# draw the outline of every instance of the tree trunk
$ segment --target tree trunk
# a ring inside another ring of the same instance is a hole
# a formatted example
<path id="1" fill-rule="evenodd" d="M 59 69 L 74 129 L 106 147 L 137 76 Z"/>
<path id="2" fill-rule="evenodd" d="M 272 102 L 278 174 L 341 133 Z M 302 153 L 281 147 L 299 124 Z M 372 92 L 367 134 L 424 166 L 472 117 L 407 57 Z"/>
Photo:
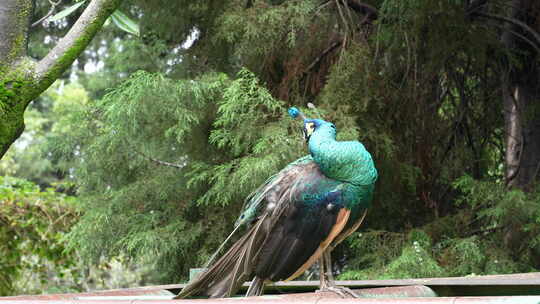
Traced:
<path id="1" fill-rule="evenodd" d="M 540 123 L 539 108 L 540 96 L 538 80 L 537 52 L 513 33 L 519 33 L 524 36 L 528 35 L 518 25 L 508 23 L 502 37 L 502 41 L 510 55 L 506 58 L 505 70 L 501 76 L 504 111 L 505 129 L 505 180 L 508 188 L 517 188 L 528 191 L 535 180 L 540 166 Z M 530 0 L 513 0 L 512 5 L 512 10 L 510 18 L 520 21 L 527 25 L 534 24 L 537 20 L 531 20 L 534 2 Z"/>
<path id="2" fill-rule="evenodd" d="M 24 129 L 23 114 L 26 106 L 21 100 L 19 93 L 21 82 L 26 76 L 17 77 L 17 72 L 13 71 L 13 67 L 21 65 L 22 61 L 26 60 L 28 32 L 30 19 L 33 7 L 32 0 L 5 0 L 0 2 L 0 113 L 0 158 L 3 156 L 13 141 L 19 137 Z M 31 62 L 25 63 L 31 67 Z"/>
<path id="3" fill-rule="evenodd" d="M 0 2 L 0 30 L 0 67 L 10 65 L 16 60 L 20 59 L 26 55 L 27 36 L 32 8 L 32 0 L 4 0 Z"/>
<path id="4" fill-rule="evenodd" d="M 36 62 L 27 56 L 27 45 L 29 25 L 29 21 L 33 8 L 33 0 L 1 0 L 0 5 L 0 158 L 4 155 L 13 142 L 19 137 L 24 129 L 24 112 L 29 103 L 43 92 L 58 78 L 66 71 L 73 62 L 84 50 L 102 26 L 108 16 L 114 12 L 122 0 L 93 0 L 70 30 L 42 60 Z"/>

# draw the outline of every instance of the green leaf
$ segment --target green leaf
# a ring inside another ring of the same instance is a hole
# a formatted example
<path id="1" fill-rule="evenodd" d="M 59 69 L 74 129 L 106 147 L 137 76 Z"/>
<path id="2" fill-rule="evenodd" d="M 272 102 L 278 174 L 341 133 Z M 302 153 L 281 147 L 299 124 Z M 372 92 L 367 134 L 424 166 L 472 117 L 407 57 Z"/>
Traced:
<path id="1" fill-rule="evenodd" d="M 136 23 L 126 15 L 117 9 L 111 16 L 111 18 L 115 25 L 124 31 L 139 37 L 139 33 L 140 33 L 138 24 Z"/>
<path id="2" fill-rule="evenodd" d="M 86 0 L 78 2 L 77 3 L 67 8 L 52 16 L 47 20 L 50 22 L 57 21 L 71 14 L 86 2 Z"/>

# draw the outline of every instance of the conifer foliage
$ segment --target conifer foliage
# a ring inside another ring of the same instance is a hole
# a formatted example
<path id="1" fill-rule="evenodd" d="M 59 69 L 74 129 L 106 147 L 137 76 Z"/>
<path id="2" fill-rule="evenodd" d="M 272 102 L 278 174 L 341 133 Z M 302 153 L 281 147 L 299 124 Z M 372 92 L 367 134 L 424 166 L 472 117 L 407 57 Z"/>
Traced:
<path id="1" fill-rule="evenodd" d="M 307 153 L 296 123 L 285 116 L 287 106 L 298 106 L 309 115 L 335 122 L 340 140 L 360 139 L 372 153 L 380 175 L 373 206 L 362 229 L 335 251 L 343 278 L 360 279 L 506 273 L 540 270 L 538 160 L 533 152 L 540 146 L 538 117 L 539 84 L 538 58 L 540 10 L 535 1 L 520 0 L 510 1 L 516 11 L 508 12 L 508 1 L 402 0 L 315 0 L 141 1 L 127 3 L 124 10 L 136 15 L 141 26 L 141 38 L 102 39 L 106 55 L 94 54 L 106 66 L 96 75 L 82 75 L 80 81 L 90 92 L 93 100 L 65 115 L 71 132 L 48 136 L 50 154 L 75 181 L 83 215 L 69 235 L 69 245 L 90 259 L 123 254 L 140 263 L 151 264 L 154 282 L 176 282 L 187 277 L 188 269 L 202 265 L 230 231 L 245 197 L 284 165 Z M 521 165 L 515 156 L 519 151 L 509 138 L 508 121 L 520 123 L 525 150 Z M 523 112 L 506 110 L 511 93 L 522 92 Z M 528 172 L 515 179 L 508 161 Z M 106 91 L 110 83 L 119 84 Z"/>
<path id="2" fill-rule="evenodd" d="M 254 74 L 244 69 L 232 80 L 224 74 L 209 74 L 194 80 L 176 81 L 159 74 L 138 72 L 97 103 L 80 113 L 72 114 L 78 126 L 69 136 L 53 139 L 61 151 L 78 151 L 67 156 L 76 164 L 75 179 L 81 184 L 79 189 L 85 215 L 70 234 L 71 244 L 89 257 L 112 256 L 123 253 L 146 262 L 155 261 L 160 273 L 167 278 L 177 278 L 186 274 L 189 268 L 202 263 L 230 229 L 245 197 L 265 180 L 289 162 L 302 155 L 303 145 L 296 127 L 285 114 L 284 102 L 274 98 L 261 84 Z M 92 242 L 80 243 L 82 239 L 92 239 Z M 104 152 L 111 157 L 103 157 Z"/>

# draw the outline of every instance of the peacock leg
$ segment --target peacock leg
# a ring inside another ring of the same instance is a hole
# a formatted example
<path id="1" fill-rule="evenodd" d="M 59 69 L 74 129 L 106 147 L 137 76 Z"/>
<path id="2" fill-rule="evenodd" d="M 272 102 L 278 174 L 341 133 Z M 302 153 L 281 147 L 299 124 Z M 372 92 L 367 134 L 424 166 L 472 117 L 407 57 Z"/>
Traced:
<path id="1" fill-rule="evenodd" d="M 359 296 L 350 289 L 346 287 L 336 285 L 334 280 L 332 268 L 331 253 L 331 249 L 327 249 L 321 256 L 319 260 L 320 268 L 320 287 L 318 292 L 333 292 L 339 295 L 343 298 L 358 298 Z"/>
<path id="2" fill-rule="evenodd" d="M 324 252 L 319 258 L 319 267 L 320 287 L 318 291 L 316 292 L 322 291 L 328 287 L 328 281 L 325 261 L 324 256 Z"/>
<path id="3" fill-rule="evenodd" d="M 331 264 L 331 258 L 329 258 L 329 252 L 328 254 L 326 250 L 321 256 L 319 259 L 319 266 L 320 286 L 320 290 L 323 291 L 327 289 L 330 287 L 333 281 L 333 276 Z"/>

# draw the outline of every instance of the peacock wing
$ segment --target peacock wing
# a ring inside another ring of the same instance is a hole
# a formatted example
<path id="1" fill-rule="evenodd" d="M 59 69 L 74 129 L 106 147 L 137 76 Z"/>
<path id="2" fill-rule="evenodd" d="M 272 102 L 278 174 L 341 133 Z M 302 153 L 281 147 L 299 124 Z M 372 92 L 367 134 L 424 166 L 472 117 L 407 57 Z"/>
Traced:
<path id="1" fill-rule="evenodd" d="M 274 281 L 294 278 L 303 273 L 310 265 L 314 263 L 331 242 L 344 228 L 351 212 L 344 204 L 342 193 L 343 183 L 326 177 L 315 162 L 309 161 L 296 166 L 295 171 L 290 171 L 288 176 L 282 178 L 282 183 L 277 183 L 268 191 L 263 200 L 266 208 L 263 212 L 270 223 L 267 238 L 263 244 L 257 259 L 254 272 L 259 277 Z"/>
<path id="2" fill-rule="evenodd" d="M 272 209 L 273 205 L 278 202 L 278 198 L 282 196 L 283 192 L 287 191 L 290 186 L 294 184 L 303 173 L 304 169 L 311 166 L 314 162 L 311 156 L 307 155 L 292 162 L 279 172 L 269 178 L 258 188 L 247 197 L 241 212 L 235 224 L 236 227 L 249 223 L 251 223 L 263 214 L 269 205 Z"/>
<path id="3" fill-rule="evenodd" d="M 246 199 L 241 212 L 235 224 L 235 228 L 221 244 L 204 266 L 206 268 L 213 264 L 215 260 L 229 242 L 243 226 L 250 224 L 254 224 L 267 210 L 272 209 L 283 195 L 282 195 L 301 176 L 306 168 L 313 166 L 314 162 L 311 156 L 307 155 L 292 162 L 279 172 L 269 178 L 257 189 L 250 194 Z"/>
<path id="4" fill-rule="evenodd" d="M 276 281 L 296 277 L 313 263 L 343 229 L 351 212 L 343 204 L 342 183 L 328 178 L 321 172 L 317 164 L 308 156 L 289 165 L 261 187 L 246 204 L 243 213 L 253 217 L 252 224 L 246 233 L 228 249 L 226 253 L 222 256 L 197 278 L 188 284 L 176 298 L 181 298 L 198 295 L 204 295 L 212 297 L 221 297 L 234 295 L 243 282 L 255 275 L 262 279 Z"/>

